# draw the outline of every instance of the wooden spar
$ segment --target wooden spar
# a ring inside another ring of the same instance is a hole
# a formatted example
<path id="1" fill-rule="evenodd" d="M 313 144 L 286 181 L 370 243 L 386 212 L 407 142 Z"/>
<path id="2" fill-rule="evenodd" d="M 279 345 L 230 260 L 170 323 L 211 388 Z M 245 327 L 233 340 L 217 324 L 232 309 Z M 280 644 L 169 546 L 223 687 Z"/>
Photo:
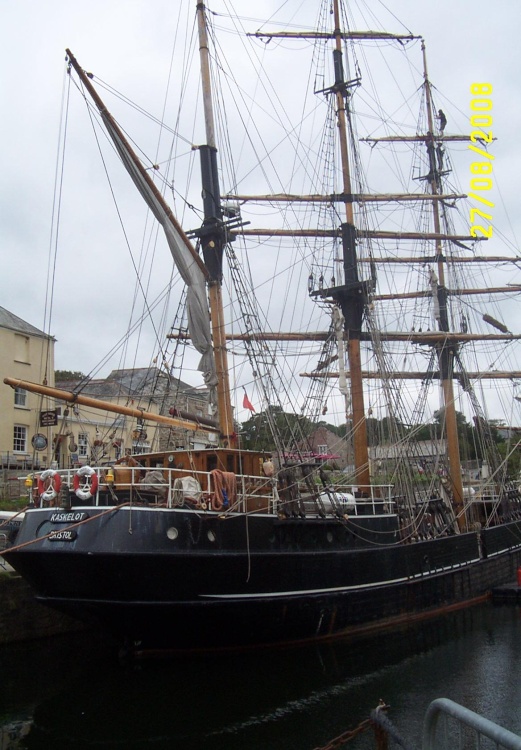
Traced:
<path id="1" fill-rule="evenodd" d="M 257 32 L 246 35 L 261 38 L 317 39 L 364 40 L 395 40 L 399 41 L 420 39 L 423 37 L 410 34 L 406 35 L 393 34 L 388 32 L 362 31 L 341 32 L 337 25 L 332 33 L 324 32 Z"/>
<path id="2" fill-rule="evenodd" d="M 189 420 L 196 421 L 200 423 L 202 430 L 205 426 L 209 426 L 213 428 L 217 428 L 219 427 L 218 423 L 214 420 L 208 417 L 197 417 L 192 413 L 175 407 L 169 408 L 169 414 L 173 417 Z"/>
<path id="3" fill-rule="evenodd" d="M 359 238 L 365 238 L 407 240 L 415 239 L 436 240 L 449 240 L 461 242 L 471 242 L 487 240 L 489 238 L 483 237 L 476 237 L 465 235 L 451 235 L 438 232 L 396 232 L 376 230 L 368 230 L 356 229 L 356 236 Z M 261 228 L 246 228 L 240 227 L 233 232 L 244 236 L 266 236 L 295 237 L 340 237 L 342 232 L 338 229 L 327 230 L 309 229 L 294 229 L 280 230 Z"/>
<path id="4" fill-rule="evenodd" d="M 412 264 L 417 263 L 423 265 L 427 263 L 439 262 L 452 263 L 495 263 L 515 263 L 513 264 L 521 263 L 521 257 L 507 256 L 482 256 L 460 257 L 449 255 L 443 255 L 440 259 L 435 256 L 401 257 L 391 257 L 372 256 L 369 258 L 361 258 L 360 263 L 393 264 Z M 512 290 L 515 291 L 521 288 L 517 285 L 511 285 Z"/>
<path id="5" fill-rule="evenodd" d="M 377 372 L 363 371 L 363 378 L 369 380 L 391 379 L 404 380 L 420 380 L 425 381 L 432 380 L 439 380 L 440 376 L 439 371 L 433 372 L 414 372 L 394 371 L 383 374 Z M 454 371 L 453 377 L 456 380 L 464 378 L 472 380 L 510 380 L 514 378 L 521 378 L 521 370 L 519 371 L 498 371 L 466 372 L 464 375 Z M 336 379 L 340 376 L 338 372 L 318 370 L 314 372 L 305 372 L 299 373 L 300 377 L 319 379 Z"/>
<path id="6" fill-rule="evenodd" d="M 383 202 L 432 201 L 433 198 L 443 201 L 451 201 L 466 198 L 467 194 L 446 194 L 437 196 L 433 196 L 425 193 L 419 194 L 410 193 L 404 194 L 352 194 L 348 195 L 342 194 L 318 195 L 320 194 L 304 195 L 284 194 L 263 195 L 253 195 L 231 194 L 224 196 L 225 201 L 250 202 L 306 202 L 313 203 L 358 202 L 362 203 L 371 202 Z"/>
<path id="7" fill-rule="evenodd" d="M 124 145 L 133 163 L 151 190 L 179 234 L 183 242 L 191 253 L 192 257 L 203 273 L 206 279 L 208 279 L 208 272 L 202 260 L 195 250 L 160 192 L 137 156 L 133 150 L 119 127 L 83 70 L 70 50 L 66 48 L 66 53 L 70 63 L 78 75 L 83 85 L 84 85 L 103 118 L 110 122 L 111 126 L 117 134 L 119 138 Z"/>
<path id="8" fill-rule="evenodd" d="M 141 409 L 114 404 L 110 402 L 55 388 L 13 378 L 4 378 L 4 383 L 14 388 L 19 388 L 53 398 L 71 403 L 75 403 L 93 408 L 134 417 L 192 431 L 203 430 L 207 432 L 219 433 L 219 429 L 193 421 L 174 418 L 147 412 Z"/>
<path id="9" fill-rule="evenodd" d="M 465 289 L 447 290 L 447 295 L 451 296 L 478 295 L 496 293 L 507 293 L 511 294 L 521 292 L 521 286 L 515 285 L 504 287 L 496 287 L 472 289 Z M 431 291 L 420 291 L 416 292 L 404 293 L 374 295 L 371 297 L 372 301 L 377 301 L 401 299 L 412 299 L 432 296 Z M 483 319 L 489 322 L 485 316 Z"/>
<path id="10" fill-rule="evenodd" d="M 389 136 L 378 138 L 373 138 L 369 137 L 359 139 L 363 142 L 375 143 L 382 142 L 424 142 L 430 137 L 427 135 L 403 136 Z M 470 135 L 441 135 L 437 134 L 435 137 L 436 142 L 440 141 L 467 142 L 471 140 Z"/>
<path id="11" fill-rule="evenodd" d="M 459 333 L 440 331 L 434 331 L 432 332 L 391 332 L 379 334 L 379 338 L 384 341 L 410 341 L 411 343 L 422 344 L 431 346 L 435 344 L 457 344 L 475 341 L 508 341 L 521 339 L 521 334 L 513 334 L 509 333 L 501 334 L 481 334 Z M 370 340 L 370 336 L 368 333 L 365 340 Z"/>
<path id="12" fill-rule="evenodd" d="M 509 341 L 521 339 L 521 334 L 489 334 L 451 333 L 439 331 L 413 332 L 383 332 L 378 333 L 379 340 L 393 342 L 408 342 L 416 344 L 431 346 L 436 344 L 449 343 L 457 344 L 475 341 Z M 325 341 L 331 336 L 329 332 L 314 331 L 316 332 L 258 332 L 254 335 L 248 334 L 226 334 L 226 341 L 251 341 L 255 340 L 266 341 L 293 341 L 297 342 L 314 341 Z M 183 340 L 188 339 L 188 334 L 182 333 L 167 334 L 167 338 Z M 371 341 L 373 336 L 368 332 L 361 332 L 360 341 Z M 347 340 L 347 336 L 343 337 Z"/>
<path id="13" fill-rule="evenodd" d="M 504 333 L 508 333 L 508 328 L 502 323 L 488 314 L 484 314 L 482 317 L 483 320 L 493 327 L 500 331 Z"/>

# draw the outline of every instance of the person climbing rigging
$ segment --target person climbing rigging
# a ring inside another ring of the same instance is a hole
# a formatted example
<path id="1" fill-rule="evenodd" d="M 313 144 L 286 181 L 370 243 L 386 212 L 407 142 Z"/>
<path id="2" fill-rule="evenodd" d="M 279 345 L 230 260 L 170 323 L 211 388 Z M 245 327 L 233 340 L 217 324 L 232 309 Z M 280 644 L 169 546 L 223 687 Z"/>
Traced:
<path id="1" fill-rule="evenodd" d="M 440 108 L 438 112 L 437 118 L 439 121 L 439 126 L 440 134 L 443 134 L 445 128 L 447 123 L 447 121 L 446 117 L 444 113 Z"/>

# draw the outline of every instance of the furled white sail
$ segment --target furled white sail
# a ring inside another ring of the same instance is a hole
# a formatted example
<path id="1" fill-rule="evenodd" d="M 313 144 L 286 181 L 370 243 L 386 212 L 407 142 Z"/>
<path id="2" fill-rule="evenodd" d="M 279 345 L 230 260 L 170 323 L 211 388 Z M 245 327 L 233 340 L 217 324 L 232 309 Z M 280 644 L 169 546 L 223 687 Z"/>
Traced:
<path id="1" fill-rule="evenodd" d="M 189 333 L 194 346 L 202 356 L 198 366 L 210 391 L 210 400 L 212 411 L 216 411 L 216 398 L 215 391 L 217 379 L 212 343 L 204 274 L 195 257 L 195 250 L 190 247 L 188 239 L 182 235 L 155 194 L 151 186 L 134 161 L 118 131 L 113 125 L 112 120 L 102 112 L 102 116 L 106 127 L 126 168 L 134 183 L 155 217 L 163 227 L 172 256 L 182 278 L 187 286 L 187 300 Z"/>

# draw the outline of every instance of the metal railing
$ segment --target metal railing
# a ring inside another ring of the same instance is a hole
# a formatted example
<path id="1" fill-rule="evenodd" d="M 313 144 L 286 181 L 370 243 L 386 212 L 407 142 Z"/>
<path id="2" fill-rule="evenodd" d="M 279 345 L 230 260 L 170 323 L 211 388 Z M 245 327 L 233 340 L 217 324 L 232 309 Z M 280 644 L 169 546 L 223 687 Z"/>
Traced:
<path id="1" fill-rule="evenodd" d="M 149 501 L 170 508 L 183 504 L 185 498 L 204 503 L 205 509 L 213 506 L 209 500 L 216 492 L 215 479 L 211 471 L 193 471 L 188 475 L 186 470 L 176 468 L 131 466 L 113 467 L 91 467 L 98 479 L 98 484 L 94 504 L 100 503 L 100 490 L 109 491 L 117 501 L 117 492 L 126 493 L 138 502 L 145 497 L 147 492 L 155 495 L 155 500 Z M 250 510 L 276 513 L 278 502 L 276 487 L 270 478 L 235 474 L 237 497 L 228 507 L 232 510 L 241 511 Z M 61 484 L 66 483 L 72 490 L 76 469 L 59 469 Z M 183 487 L 183 481 L 191 477 L 197 486 Z M 110 469 L 111 477 L 109 484 L 107 475 Z"/>
<path id="2" fill-rule="evenodd" d="M 521 737 L 474 712 L 446 698 L 440 698 L 433 701 L 429 706 L 425 715 L 423 729 L 422 750 L 452 750 L 456 747 L 461 748 L 475 748 L 479 750 L 489 746 L 509 750 L 521 750 Z"/>
<path id="3" fill-rule="evenodd" d="M 213 472 L 196 470 L 189 473 L 199 486 L 195 494 L 179 484 L 189 476 L 187 470 L 174 468 L 114 465 L 91 468 L 98 478 L 94 504 L 100 503 L 100 490 L 108 491 L 116 499 L 116 491 L 125 492 L 137 501 L 148 492 L 156 495 L 155 503 L 171 508 L 183 503 L 183 498 L 200 500 L 209 507 L 208 499 L 216 493 Z M 318 504 L 306 497 L 302 498 L 306 514 L 337 514 L 342 511 L 352 516 L 367 516 L 392 515 L 396 513 L 396 504 L 392 494 L 392 485 L 377 485 L 371 487 L 369 496 L 356 497 L 357 489 L 350 484 L 336 482 L 325 489 L 317 485 Z M 279 496 L 276 481 L 270 477 L 235 474 L 237 497 L 230 509 L 236 511 L 265 512 L 276 514 L 284 505 L 284 499 Z M 66 483 L 72 489 L 75 475 L 82 471 L 75 468 L 64 468 L 54 470 L 59 476 L 60 484 Z M 28 477 L 18 477 L 21 496 L 30 492 L 24 485 Z M 33 472 L 32 476 L 34 485 L 41 473 Z M 308 486 L 302 486 L 301 490 L 305 493 Z"/>

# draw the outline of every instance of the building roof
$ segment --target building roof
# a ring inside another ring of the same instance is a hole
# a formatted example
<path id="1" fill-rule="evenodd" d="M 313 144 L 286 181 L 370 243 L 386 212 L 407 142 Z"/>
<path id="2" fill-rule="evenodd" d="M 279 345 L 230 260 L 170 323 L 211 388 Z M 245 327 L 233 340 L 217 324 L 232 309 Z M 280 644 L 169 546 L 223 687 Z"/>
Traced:
<path id="1" fill-rule="evenodd" d="M 369 455 L 372 460 L 395 460 L 405 458 L 415 461 L 422 459 L 431 459 L 445 452 L 446 441 L 443 438 L 438 440 L 434 440 L 407 442 L 396 444 L 385 444 L 369 447 Z"/>
<path id="2" fill-rule="evenodd" d="M 4 308 L 0 306 L 0 327 L 29 335 L 53 339 L 53 337 L 40 330 L 31 324 L 25 321 Z"/>
<path id="3" fill-rule="evenodd" d="M 81 383 L 81 394 L 101 399 L 106 399 L 121 396 L 129 396 L 133 395 L 126 387 L 121 384 L 114 381 L 102 379 L 92 379 L 87 382 L 75 379 L 76 380 L 59 380 L 56 384 L 57 388 L 75 393 Z"/>
<path id="4" fill-rule="evenodd" d="M 106 381 L 116 381 L 133 393 L 140 394 L 146 393 L 147 394 L 154 393 L 160 384 L 170 382 L 170 387 L 174 386 L 177 390 L 185 392 L 195 392 L 203 398 L 205 398 L 205 393 L 201 394 L 196 388 L 172 376 L 154 366 L 146 368 L 141 368 L 112 370 Z"/>
<path id="5" fill-rule="evenodd" d="M 143 398 L 158 400 L 166 389 L 170 381 L 170 391 L 176 390 L 186 393 L 191 393 L 202 398 L 206 398 L 206 392 L 201 392 L 173 377 L 169 378 L 168 374 L 153 367 L 148 368 L 141 368 L 113 370 L 107 378 L 84 380 L 63 380 L 57 381 L 56 386 L 61 389 L 73 392 L 80 386 L 81 393 L 93 397 L 106 400 L 111 398 L 124 397 L 136 399 Z"/>
<path id="6" fill-rule="evenodd" d="M 113 382 L 118 384 L 132 393 L 148 393 L 154 390 L 155 385 L 160 378 L 165 376 L 156 368 L 152 367 L 147 368 L 141 368 L 113 370 L 106 379 L 106 382 Z"/>

